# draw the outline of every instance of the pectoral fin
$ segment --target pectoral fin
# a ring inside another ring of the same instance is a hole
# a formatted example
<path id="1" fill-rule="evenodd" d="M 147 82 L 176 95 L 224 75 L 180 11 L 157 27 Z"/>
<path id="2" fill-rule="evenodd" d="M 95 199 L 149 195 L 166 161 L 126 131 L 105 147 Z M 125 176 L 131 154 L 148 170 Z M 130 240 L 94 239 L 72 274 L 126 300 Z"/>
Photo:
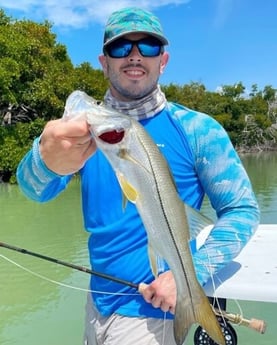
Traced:
<path id="1" fill-rule="evenodd" d="M 148 256 L 151 269 L 152 273 L 155 276 L 153 277 L 157 277 L 158 275 L 158 269 L 157 264 L 156 257 L 153 247 L 152 248 L 151 244 L 148 244 Z"/>
<path id="2" fill-rule="evenodd" d="M 151 245 L 152 244 L 148 244 L 148 254 L 151 270 L 155 278 L 157 278 L 160 273 L 165 271 L 165 270 L 167 266 L 165 261 L 161 256 L 156 253 Z"/>
<path id="3" fill-rule="evenodd" d="M 122 190 L 124 194 L 129 201 L 133 203 L 136 203 L 137 200 L 139 195 L 136 189 L 125 179 L 124 175 L 117 173 L 117 177 Z"/>
<path id="4" fill-rule="evenodd" d="M 127 150 L 123 149 L 121 149 L 119 153 L 119 157 L 122 159 L 124 159 L 130 162 L 131 162 L 139 167 L 149 174 L 151 174 L 151 172 L 140 162 L 134 158 L 129 154 Z"/>

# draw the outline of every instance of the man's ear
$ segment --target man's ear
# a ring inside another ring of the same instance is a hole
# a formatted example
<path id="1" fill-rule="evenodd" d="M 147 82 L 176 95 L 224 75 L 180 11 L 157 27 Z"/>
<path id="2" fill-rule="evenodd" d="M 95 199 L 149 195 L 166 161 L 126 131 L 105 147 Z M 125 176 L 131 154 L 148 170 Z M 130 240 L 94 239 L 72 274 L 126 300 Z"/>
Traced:
<path id="1" fill-rule="evenodd" d="M 161 75 L 164 71 L 167 64 L 169 60 L 169 53 L 165 51 L 162 55 L 161 57 L 160 66 L 160 73 Z"/>
<path id="2" fill-rule="evenodd" d="M 106 77 L 107 75 L 107 59 L 105 55 L 100 55 L 98 58 L 99 61 L 102 67 L 103 72 Z"/>

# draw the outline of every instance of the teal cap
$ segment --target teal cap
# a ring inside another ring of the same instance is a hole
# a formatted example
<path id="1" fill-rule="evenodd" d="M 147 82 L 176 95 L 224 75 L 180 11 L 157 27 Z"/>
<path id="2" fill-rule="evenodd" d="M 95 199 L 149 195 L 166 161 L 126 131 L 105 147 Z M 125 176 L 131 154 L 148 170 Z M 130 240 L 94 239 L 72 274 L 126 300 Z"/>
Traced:
<path id="1" fill-rule="evenodd" d="M 104 39 L 104 47 L 113 41 L 119 38 L 124 35 L 131 33 L 138 32 L 147 34 L 155 37 L 161 41 L 162 45 L 167 45 L 168 41 L 164 35 L 162 27 L 159 19 L 150 12 L 136 7 L 127 7 L 112 13 L 108 20 L 105 28 Z"/>

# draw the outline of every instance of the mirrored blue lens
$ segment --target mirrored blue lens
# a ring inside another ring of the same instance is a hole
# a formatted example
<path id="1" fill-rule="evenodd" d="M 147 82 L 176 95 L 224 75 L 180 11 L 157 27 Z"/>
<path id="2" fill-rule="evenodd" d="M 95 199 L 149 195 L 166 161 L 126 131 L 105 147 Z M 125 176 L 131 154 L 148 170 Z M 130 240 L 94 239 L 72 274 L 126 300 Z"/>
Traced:
<path id="1" fill-rule="evenodd" d="M 137 41 L 133 41 L 125 39 L 119 39 L 109 44 L 105 49 L 108 55 L 113 58 L 123 58 L 129 56 L 135 44 L 138 49 L 140 54 L 144 57 L 155 57 L 161 54 L 162 46 L 161 42 L 157 39 L 151 37 L 145 38 Z"/>

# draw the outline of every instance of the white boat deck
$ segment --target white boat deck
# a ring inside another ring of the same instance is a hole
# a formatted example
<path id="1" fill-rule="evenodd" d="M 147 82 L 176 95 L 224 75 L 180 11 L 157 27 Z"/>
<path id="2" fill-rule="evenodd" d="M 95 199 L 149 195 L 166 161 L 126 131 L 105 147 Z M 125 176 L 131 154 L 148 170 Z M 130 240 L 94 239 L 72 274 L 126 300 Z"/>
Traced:
<path id="1" fill-rule="evenodd" d="M 238 256 L 224 269 L 214 278 L 214 284 L 211 280 L 205 285 L 204 290 L 208 296 L 215 296 L 230 299 L 246 300 L 250 301 L 277 302 L 277 224 L 261 224 L 253 237 Z M 205 234 L 198 239 L 199 243 L 203 243 Z"/>

